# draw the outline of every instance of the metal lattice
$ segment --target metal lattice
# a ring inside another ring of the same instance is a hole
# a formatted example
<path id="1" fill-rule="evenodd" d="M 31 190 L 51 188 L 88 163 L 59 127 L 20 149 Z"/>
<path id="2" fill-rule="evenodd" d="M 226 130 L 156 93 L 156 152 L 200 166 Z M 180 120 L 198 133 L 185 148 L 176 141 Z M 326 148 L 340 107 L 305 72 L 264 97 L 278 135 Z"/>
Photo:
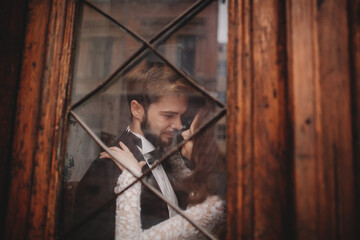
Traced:
<path id="1" fill-rule="evenodd" d="M 195 131 L 189 140 L 190 140 L 216 122 L 226 114 L 226 106 L 209 92 L 202 85 L 195 81 L 167 59 L 156 47 L 160 45 L 164 42 L 171 36 L 210 4 L 214 0 L 202 0 L 195 3 L 179 16 L 173 20 L 164 27 L 154 36 L 148 40 L 145 39 L 91 3 L 85 0 L 81 2 L 95 11 L 120 28 L 143 45 L 108 77 L 96 87 L 76 102 L 71 107 L 70 114 L 82 127 L 99 146 L 107 151 L 109 155 L 116 159 L 107 149 L 107 147 L 100 139 L 80 117 L 75 110 L 98 94 L 100 92 L 112 85 L 116 80 L 116 76 L 122 75 L 129 71 L 139 63 L 149 51 L 154 54 L 171 68 L 175 72 L 183 77 L 192 87 L 205 96 L 216 105 L 218 109 L 212 118 L 208 120 L 205 124 Z M 155 164 L 151 168 L 144 172 L 142 176 L 138 177 L 130 169 L 126 169 L 135 176 L 136 180 L 125 189 L 121 190 L 120 195 L 138 181 L 141 181 L 143 185 L 150 189 L 152 192 L 169 205 L 177 212 L 201 232 L 209 239 L 216 239 L 208 231 L 200 226 L 189 217 L 178 207 L 173 205 L 166 200 L 161 193 L 152 186 L 142 179 L 171 155 L 180 149 L 187 141 L 183 141 L 164 156 Z M 116 197 L 111 199 L 104 204 L 100 206 L 93 212 L 60 238 L 65 238 L 81 227 L 88 221 L 101 212 L 102 209 L 115 200 Z M 119 158 L 118 161 L 113 160 L 117 165 L 122 162 Z"/>

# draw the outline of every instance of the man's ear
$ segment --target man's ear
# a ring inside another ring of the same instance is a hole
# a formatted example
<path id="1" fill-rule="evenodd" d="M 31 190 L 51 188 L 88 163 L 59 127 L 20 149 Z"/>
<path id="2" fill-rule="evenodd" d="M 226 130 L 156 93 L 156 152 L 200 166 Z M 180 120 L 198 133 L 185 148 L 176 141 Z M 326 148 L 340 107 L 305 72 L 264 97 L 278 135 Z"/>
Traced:
<path id="1" fill-rule="evenodd" d="M 132 100 L 130 104 L 130 110 L 133 117 L 134 118 L 139 119 L 141 122 L 143 118 L 145 113 L 144 107 L 137 101 L 136 100 Z"/>

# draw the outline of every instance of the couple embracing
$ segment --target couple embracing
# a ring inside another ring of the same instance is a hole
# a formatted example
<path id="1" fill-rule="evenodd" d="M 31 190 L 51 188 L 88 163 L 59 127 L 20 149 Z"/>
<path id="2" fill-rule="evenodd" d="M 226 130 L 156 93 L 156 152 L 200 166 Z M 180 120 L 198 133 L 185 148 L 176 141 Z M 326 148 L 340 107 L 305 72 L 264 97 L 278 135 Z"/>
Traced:
<path id="1" fill-rule="evenodd" d="M 220 233 L 225 221 L 224 180 L 224 158 L 217 148 L 213 128 L 192 138 L 192 134 L 207 120 L 212 112 L 212 108 L 204 99 L 198 98 L 194 101 L 191 95 L 192 90 L 182 78 L 163 63 L 152 63 L 148 62 L 135 68 L 127 77 L 127 98 L 131 115 L 130 124 L 127 128 L 108 150 L 112 155 L 126 163 L 126 167 L 139 176 L 145 171 L 153 166 L 174 144 L 174 140 L 179 130 L 183 130 L 183 121 L 185 115 L 192 120 L 191 126 L 180 134 L 186 142 L 181 149 L 149 172 L 143 179 L 159 191 L 167 201 L 183 209 L 185 214 L 195 221 L 200 226 L 213 233 Z M 87 228 L 95 233 L 85 237 L 89 239 L 100 236 L 104 239 L 159 239 L 196 239 L 203 238 L 203 234 L 166 203 L 165 203 L 139 181 L 123 193 L 116 196 L 116 202 L 112 203 L 97 216 L 97 220 L 91 220 Z M 87 207 L 103 203 L 112 196 L 119 193 L 137 179 L 126 168 L 117 166 L 108 153 L 102 152 L 99 158 L 94 161 L 80 183 L 77 190 L 78 214 L 86 217 Z"/>

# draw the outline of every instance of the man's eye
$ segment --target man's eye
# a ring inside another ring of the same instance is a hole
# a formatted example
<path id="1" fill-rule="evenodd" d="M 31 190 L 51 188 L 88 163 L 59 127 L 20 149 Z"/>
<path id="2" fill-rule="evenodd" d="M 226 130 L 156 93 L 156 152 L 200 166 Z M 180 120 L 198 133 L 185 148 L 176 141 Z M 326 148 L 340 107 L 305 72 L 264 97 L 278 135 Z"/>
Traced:
<path id="1" fill-rule="evenodd" d="M 164 117 L 168 119 L 172 118 L 174 116 L 172 115 L 166 115 L 165 113 Z"/>

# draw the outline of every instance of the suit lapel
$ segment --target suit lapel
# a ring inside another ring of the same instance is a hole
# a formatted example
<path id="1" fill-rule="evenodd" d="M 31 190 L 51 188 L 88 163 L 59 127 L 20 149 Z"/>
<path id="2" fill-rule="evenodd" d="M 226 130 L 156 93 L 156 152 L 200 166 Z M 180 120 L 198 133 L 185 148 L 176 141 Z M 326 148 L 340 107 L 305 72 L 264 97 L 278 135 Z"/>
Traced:
<path id="1" fill-rule="evenodd" d="M 132 137 L 130 137 L 130 133 L 131 135 L 132 133 L 124 131 L 123 133 L 116 141 L 113 145 L 114 146 L 119 146 L 119 142 L 121 141 L 127 146 L 134 156 L 138 161 L 138 162 L 145 161 L 145 160 L 142 154 L 135 143 L 134 142 Z"/>

